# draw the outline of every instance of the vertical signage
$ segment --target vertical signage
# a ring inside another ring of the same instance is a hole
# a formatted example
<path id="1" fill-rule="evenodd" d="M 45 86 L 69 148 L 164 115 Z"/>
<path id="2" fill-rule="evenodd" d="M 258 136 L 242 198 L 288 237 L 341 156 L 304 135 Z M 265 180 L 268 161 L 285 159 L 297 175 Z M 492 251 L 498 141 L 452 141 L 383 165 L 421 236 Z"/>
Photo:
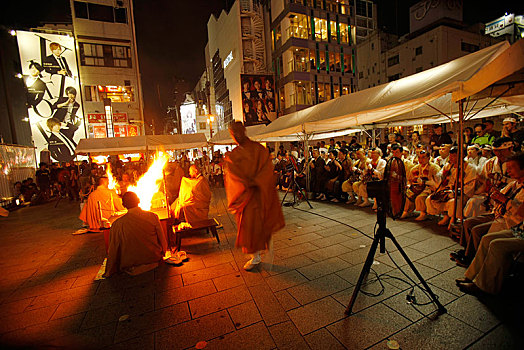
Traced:
<path id="1" fill-rule="evenodd" d="M 104 99 L 104 104 L 106 121 L 107 137 L 114 137 L 113 115 L 112 108 L 111 100 L 107 98 Z"/>

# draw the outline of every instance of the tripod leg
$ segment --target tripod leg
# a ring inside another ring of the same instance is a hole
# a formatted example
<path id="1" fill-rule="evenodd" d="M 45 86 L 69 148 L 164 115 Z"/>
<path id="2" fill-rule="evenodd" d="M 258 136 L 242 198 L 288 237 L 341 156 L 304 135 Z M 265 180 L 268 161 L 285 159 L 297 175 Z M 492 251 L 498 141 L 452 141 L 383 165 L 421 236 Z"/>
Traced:
<path id="1" fill-rule="evenodd" d="M 371 266 L 373 262 L 377 247 L 379 243 L 380 237 L 380 232 L 377 232 L 369 251 L 363 268 L 360 275 L 357 283 L 354 290 L 348 306 L 345 312 L 345 315 L 350 316 L 352 312 L 352 309 L 356 300 L 356 298 L 360 290 L 362 284 L 365 277 L 370 271 Z"/>
<path id="2" fill-rule="evenodd" d="M 288 186 L 288 189 L 287 189 L 285 194 L 281 202 L 281 206 L 282 206 L 288 193 L 289 193 L 290 188 Z"/>
<path id="3" fill-rule="evenodd" d="M 441 304 L 429 286 L 420 274 L 400 245 L 396 240 L 389 230 L 387 232 L 387 237 L 391 239 L 391 240 L 395 245 L 405 260 L 408 264 L 419 280 L 431 297 L 433 302 L 437 305 L 439 313 L 442 314 L 447 312 L 446 308 Z"/>
<path id="4" fill-rule="evenodd" d="M 306 194 L 302 188 L 298 187 L 300 192 L 305 200 L 308 204 L 311 210 L 312 208 L 313 210 L 313 208 L 308 199 L 306 195 Z"/>

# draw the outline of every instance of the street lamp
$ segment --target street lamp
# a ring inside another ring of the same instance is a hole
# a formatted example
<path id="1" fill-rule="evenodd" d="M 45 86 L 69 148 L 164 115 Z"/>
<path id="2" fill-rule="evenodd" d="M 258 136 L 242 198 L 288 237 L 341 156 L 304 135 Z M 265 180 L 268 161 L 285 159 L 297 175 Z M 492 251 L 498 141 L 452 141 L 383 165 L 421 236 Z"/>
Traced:
<path id="1" fill-rule="evenodd" d="M 214 119 L 214 115 L 212 115 L 210 114 L 207 119 L 208 124 L 209 122 L 210 130 L 210 139 L 212 138 L 213 134 L 212 123 L 213 125 Z"/>

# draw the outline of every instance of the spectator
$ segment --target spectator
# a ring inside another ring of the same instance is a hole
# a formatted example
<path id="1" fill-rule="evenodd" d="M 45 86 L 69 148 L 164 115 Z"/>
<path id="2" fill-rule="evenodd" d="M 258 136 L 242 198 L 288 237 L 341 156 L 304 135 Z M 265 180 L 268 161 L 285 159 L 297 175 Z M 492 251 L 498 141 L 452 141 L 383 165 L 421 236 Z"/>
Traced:
<path id="1" fill-rule="evenodd" d="M 471 127 L 467 127 L 465 128 L 464 129 L 464 144 L 467 146 L 471 145 L 474 136 L 474 132 L 472 128 Z"/>
<path id="2" fill-rule="evenodd" d="M 491 135 L 486 133 L 486 126 L 483 124 L 476 124 L 474 128 L 476 136 L 472 139 L 471 144 L 476 144 L 481 146 L 485 144 L 492 144 L 495 138 Z"/>
<path id="3" fill-rule="evenodd" d="M 436 125 L 434 128 L 434 134 L 431 136 L 430 141 L 430 146 L 434 157 L 436 157 L 437 156 L 441 146 L 444 144 L 449 144 L 450 146 L 453 142 L 449 135 L 448 134 L 443 132 L 443 127 L 440 125 Z"/>
<path id="4" fill-rule="evenodd" d="M 50 172 L 45 162 L 41 162 L 39 165 L 40 169 L 36 171 L 36 177 L 37 185 L 41 192 L 42 192 L 43 198 L 45 200 L 49 199 L 50 193 Z"/>
<path id="5" fill-rule="evenodd" d="M 486 120 L 482 123 L 486 126 L 485 132 L 486 130 L 486 133 L 494 137 L 494 139 L 498 138 L 501 136 L 501 132 L 496 130 L 494 130 L 494 122 L 491 120 Z"/>
<path id="6" fill-rule="evenodd" d="M 509 117 L 504 119 L 503 124 L 503 128 L 502 135 L 510 138 L 515 144 L 514 149 L 516 151 L 521 151 L 522 145 L 524 141 L 524 130 L 517 129 L 517 122 L 516 118 Z"/>

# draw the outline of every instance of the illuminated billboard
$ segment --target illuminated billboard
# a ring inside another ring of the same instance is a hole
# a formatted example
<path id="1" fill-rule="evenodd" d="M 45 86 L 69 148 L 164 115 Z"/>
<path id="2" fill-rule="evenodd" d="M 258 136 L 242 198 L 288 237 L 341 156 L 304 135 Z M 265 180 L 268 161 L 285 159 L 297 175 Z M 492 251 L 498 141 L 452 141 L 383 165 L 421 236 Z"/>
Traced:
<path id="1" fill-rule="evenodd" d="M 34 144 L 37 149 L 37 156 L 43 150 L 49 150 L 52 160 L 60 162 L 67 162 L 73 160 L 75 150 L 79 140 L 85 137 L 85 131 L 76 54 L 74 37 L 69 36 L 34 32 L 16 31 L 17 36 L 24 84 L 26 88 L 28 112 Z"/>
<path id="2" fill-rule="evenodd" d="M 267 124 L 275 120 L 277 116 L 276 113 L 275 96 L 274 84 L 272 76 L 268 75 L 251 75 L 241 74 L 242 92 L 243 121 L 246 126 L 260 124 Z"/>
<path id="3" fill-rule="evenodd" d="M 180 106 L 181 124 L 182 134 L 189 134 L 196 133 L 196 103 L 185 103 Z"/>

